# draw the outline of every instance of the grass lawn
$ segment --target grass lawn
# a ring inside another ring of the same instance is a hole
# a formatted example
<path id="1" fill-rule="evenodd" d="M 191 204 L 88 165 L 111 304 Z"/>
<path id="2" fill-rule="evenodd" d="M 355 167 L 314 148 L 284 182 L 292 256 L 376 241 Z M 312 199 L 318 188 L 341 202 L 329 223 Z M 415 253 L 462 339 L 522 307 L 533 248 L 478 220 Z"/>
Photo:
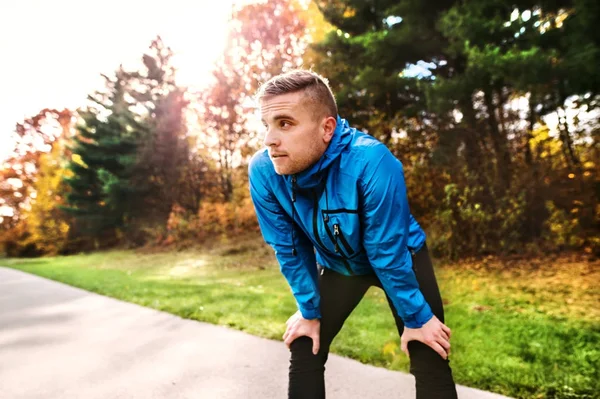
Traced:
<path id="1" fill-rule="evenodd" d="M 503 266 L 494 260 L 467 262 L 437 268 L 437 273 L 446 308 L 446 322 L 453 330 L 451 363 L 457 383 L 500 393 L 517 398 L 600 398 L 600 262 L 591 263 L 564 258 L 554 259 L 548 258 L 532 261 L 517 261 Z M 231 243 L 224 242 L 214 247 L 175 252 L 110 251 L 70 256 L 33 259 L 4 259 L 1 264 L 106 295 L 173 313 L 184 317 L 232 327 L 260 336 L 280 340 L 288 317 L 296 310 L 294 300 L 269 248 L 259 238 L 250 237 Z M 348 321 L 332 347 L 333 352 L 365 362 L 398 370 L 408 371 L 408 360 L 399 347 L 399 341 L 385 297 L 380 290 L 372 288 Z"/>

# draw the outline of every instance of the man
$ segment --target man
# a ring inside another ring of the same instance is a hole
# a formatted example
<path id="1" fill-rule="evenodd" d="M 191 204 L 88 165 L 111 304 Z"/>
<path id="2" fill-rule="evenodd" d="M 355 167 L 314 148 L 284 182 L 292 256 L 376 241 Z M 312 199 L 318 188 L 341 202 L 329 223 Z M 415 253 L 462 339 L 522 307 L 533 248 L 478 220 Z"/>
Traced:
<path id="1" fill-rule="evenodd" d="M 325 399 L 324 368 L 332 341 L 370 286 L 374 285 L 384 289 L 401 337 L 401 348 L 411 359 L 410 371 L 416 378 L 417 398 L 457 398 L 448 358 L 451 332 L 444 324 L 443 306 L 422 230 L 409 211 L 402 165 L 385 146 L 374 138 L 350 127 L 347 122 L 339 117 L 334 97 L 325 79 L 311 71 L 297 70 L 274 77 L 263 85 L 258 93 L 263 123 L 266 128 L 265 149 L 256 153 L 249 165 L 250 190 L 264 240 L 273 247 L 282 271 L 295 297 L 299 311 L 288 320 L 284 341 L 291 351 L 288 392 L 289 398 Z"/>

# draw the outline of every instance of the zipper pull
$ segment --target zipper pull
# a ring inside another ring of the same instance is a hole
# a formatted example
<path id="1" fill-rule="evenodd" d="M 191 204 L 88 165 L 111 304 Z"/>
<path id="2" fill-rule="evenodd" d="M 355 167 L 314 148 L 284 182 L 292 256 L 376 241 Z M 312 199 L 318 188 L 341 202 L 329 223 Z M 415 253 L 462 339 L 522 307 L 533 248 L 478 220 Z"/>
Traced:
<path id="1" fill-rule="evenodd" d="M 292 184 L 292 202 L 296 202 L 296 193 L 295 189 L 297 180 L 296 175 L 292 175 L 292 180 L 291 178 Z"/>
<path id="2" fill-rule="evenodd" d="M 334 232 L 333 232 L 335 240 L 335 252 L 338 253 L 339 253 L 338 237 L 339 233 L 339 226 L 338 224 L 334 224 L 333 226 L 334 228 Z"/>

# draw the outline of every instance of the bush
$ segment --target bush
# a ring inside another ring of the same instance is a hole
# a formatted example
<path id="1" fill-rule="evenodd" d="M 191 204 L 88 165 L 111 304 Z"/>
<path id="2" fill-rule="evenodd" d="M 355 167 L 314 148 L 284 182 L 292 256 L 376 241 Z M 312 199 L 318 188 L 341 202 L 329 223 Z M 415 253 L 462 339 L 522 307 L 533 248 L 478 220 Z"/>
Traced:
<path id="1" fill-rule="evenodd" d="M 232 237 L 251 230 L 258 230 L 258 224 L 252 202 L 250 198 L 244 198 L 238 202 L 220 203 L 205 203 L 201 205 L 198 215 L 199 229 L 204 236 L 203 238 L 214 235 L 219 235 Z"/>
<path id="2" fill-rule="evenodd" d="M 549 216 L 544 225 L 544 238 L 553 248 L 562 249 L 577 249 L 582 247 L 585 241 L 581 234 L 583 234 L 577 213 L 569 213 L 562 209 L 560 209 L 551 201 L 546 201 L 545 205 L 549 213 Z"/>
<path id="3" fill-rule="evenodd" d="M 158 241 L 164 245 L 175 244 L 179 246 L 183 246 L 216 238 L 233 238 L 250 231 L 258 231 L 258 224 L 255 214 L 253 205 L 250 198 L 244 198 L 237 202 L 222 203 L 218 202 L 202 202 L 197 215 L 186 212 L 182 207 L 175 205 L 170 214 L 164 238 L 157 237 Z"/>
<path id="4" fill-rule="evenodd" d="M 435 255 L 455 259 L 467 256 L 514 252 L 523 247 L 523 227 L 526 208 L 524 192 L 513 195 L 508 195 L 492 203 L 484 203 L 481 199 L 481 187 L 466 187 L 462 189 L 455 184 L 447 184 L 445 188 L 445 197 L 441 208 L 436 212 L 436 222 L 429 227 L 429 234 L 432 249 Z"/>
<path id="5" fill-rule="evenodd" d="M 8 257 L 33 257 L 40 256 L 41 254 L 34 244 L 28 241 L 30 234 L 28 233 L 26 224 L 22 221 L 15 226 L 9 229 L 0 232 L 0 253 Z"/>

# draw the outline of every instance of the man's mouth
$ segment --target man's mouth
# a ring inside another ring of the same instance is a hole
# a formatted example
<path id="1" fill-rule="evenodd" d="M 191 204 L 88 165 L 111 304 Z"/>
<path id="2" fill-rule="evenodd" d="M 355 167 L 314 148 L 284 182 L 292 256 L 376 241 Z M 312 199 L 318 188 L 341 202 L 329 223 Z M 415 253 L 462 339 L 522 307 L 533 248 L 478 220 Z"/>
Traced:
<path id="1" fill-rule="evenodd" d="M 284 157 L 288 155 L 282 154 L 271 154 L 271 157 L 275 159 L 276 158 Z"/>

